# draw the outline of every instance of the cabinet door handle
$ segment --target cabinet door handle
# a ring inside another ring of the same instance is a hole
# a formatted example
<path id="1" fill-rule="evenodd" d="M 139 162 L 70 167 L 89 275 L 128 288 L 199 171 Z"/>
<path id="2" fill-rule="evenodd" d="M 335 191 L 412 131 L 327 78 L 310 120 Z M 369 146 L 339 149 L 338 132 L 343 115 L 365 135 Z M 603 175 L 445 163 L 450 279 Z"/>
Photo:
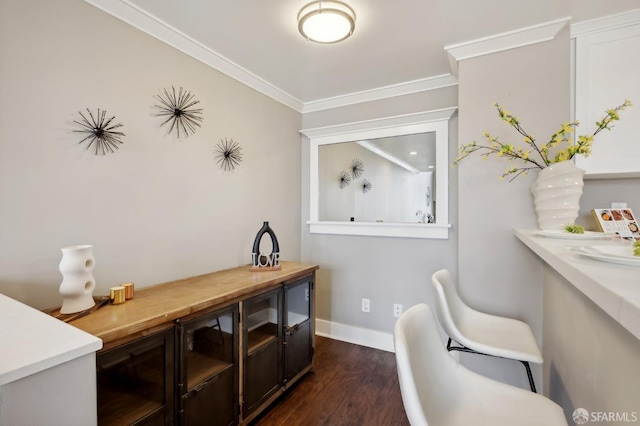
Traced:
<path id="1" fill-rule="evenodd" d="M 202 389 L 206 387 L 210 384 L 215 383 L 220 378 L 220 374 L 217 375 L 212 377 L 197 385 L 192 389 L 191 389 L 189 393 L 198 393 L 203 390 Z"/>
<path id="2" fill-rule="evenodd" d="M 300 323 L 297 324 L 293 326 L 287 328 L 286 335 L 289 336 L 296 332 L 299 329 L 302 324 Z"/>

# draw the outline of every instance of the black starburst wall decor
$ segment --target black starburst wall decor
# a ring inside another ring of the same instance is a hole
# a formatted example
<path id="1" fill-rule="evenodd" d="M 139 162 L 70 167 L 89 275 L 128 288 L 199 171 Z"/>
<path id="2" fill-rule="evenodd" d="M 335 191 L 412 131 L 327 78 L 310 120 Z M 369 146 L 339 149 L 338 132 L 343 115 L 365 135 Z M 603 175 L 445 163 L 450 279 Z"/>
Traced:
<path id="1" fill-rule="evenodd" d="M 362 185 L 362 189 L 363 193 L 366 193 L 372 189 L 372 184 L 370 180 L 366 179 L 364 179 Z"/>
<path id="2" fill-rule="evenodd" d="M 177 91 L 172 85 L 171 89 L 164 88 L 162 93 L 155 97 L 160 103 L 153 106 L 160 111 L 155 115 L 161 117 L 166 117 L 165 121 L 160 124 L 163 126 L 170 123 L 168 134 L 174 133 L 179 138 L 182 136 L 187 137 L 195 133 L 196 129 L 201 126 L 203 110 L 199 108 L 194 108 L 199 102 L 191 92 L 184 90 L 181 86 Z"/>
<path id="3" fill-rule="evenodd" d="M 351 182 L 351 175 L 345 171 L 342 171 L 339 178 L 339 186 L 340 188 L 344 188 L 350 184 Z"/>
<path id="4" fill-rule="evenodd" d="M 123 142 L 121 139 L 125 134 L 119 131 L 114 131 L 123 125 L 112 123 L 116 116 L 107 119 L 105 110 L 98 109 L 96 114 L 87 108 L 86 116 L 81 110 L 79 113 L 81 120 L 74 120 L 74 123 L 80 128 L 72 131 L 86 136 L 79 142 L 81 144 L 88 140 L 87 151 L 93 147 L 95 155 L 103 155 L 115 152 Z"/>
<path id="5" fill-rule="evenodd" d="M 351 167 L 352 175 L 354 179 L 359 177 L 363 174 L 364 170 L 364 165 L 363 161 L 355 157 L 352 161 Z"/>
<path id="6" fill-rule="evenodd" d="M 242 152 L 242 148 L 239 143 L 231 139 L 224 138 L 217 144 L 215 152 L 217 160 L 217 164 L 225 171 L 232 171 L 241 163 L 243 155 Z"/>

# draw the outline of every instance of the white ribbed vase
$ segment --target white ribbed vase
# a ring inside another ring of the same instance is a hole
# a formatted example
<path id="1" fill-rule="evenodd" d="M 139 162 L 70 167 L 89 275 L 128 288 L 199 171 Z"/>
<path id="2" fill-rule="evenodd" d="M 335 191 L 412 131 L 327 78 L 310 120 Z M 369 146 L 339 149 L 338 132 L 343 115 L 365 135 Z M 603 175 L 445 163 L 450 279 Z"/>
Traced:
<path id="1" fill-rule="evenodd" d="M 92 253 L 92 245 L 80 245 L 67 247 L 61 249 L 63 254 L 62 259 L 59 265 L 59 269 L 62 274 L 63 278 L 59 291 L 63 299 L 63 303 L 59 313 L 66 314 L 79 312 L 90 308 L 94 306 L 93 291 L 95 287 L 95 281 L 93 275 L 93 271 L 95 260 Z"/>
<path id="2" fill-rule="evenodd" d="M 544 230 L 560 230 L 566 225 L 573 224 L 578 217 L 579 203 L 583 190 L 583 182 L 584 170 L 580 169 L 571 161 L 555 163 L 541 170 L 531 188 L 539 229 Z"/>

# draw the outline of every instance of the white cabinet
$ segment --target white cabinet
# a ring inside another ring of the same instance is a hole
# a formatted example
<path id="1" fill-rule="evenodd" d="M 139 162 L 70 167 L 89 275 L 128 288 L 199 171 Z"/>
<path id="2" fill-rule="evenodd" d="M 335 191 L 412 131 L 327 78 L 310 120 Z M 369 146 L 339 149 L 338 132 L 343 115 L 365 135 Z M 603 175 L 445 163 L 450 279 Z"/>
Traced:
<path id="1" fill-rule="evenodd" d="M 0 357 L 0 425 L 48 425 L 89 426 L 97 424 L 96 397 L 95 354 L 102 346 L 101 340 L 35 309 L 0 294 L 0 346 L 2 350 Z"/>
<path id="2" fill-rule="evenodd" d="M 575 115 L 580 124 L 576 131 L 577 135 L 590 134 L 596 129 L 595 122 L 600 120 L 605 114 L 605 110 L 612 108 L 629 99 L 636 105 L 622 112 L 612 131 L 602 131 L 597 135 L 593 145 L 593 154 L 587 158 L 580 156 L 576 157 L 576 164 L 586 171 L 585 178 L 640 177 L 640 9 L 624 14 L 615 16 L 592 23 L 576 26 L 575 43 Z"/>

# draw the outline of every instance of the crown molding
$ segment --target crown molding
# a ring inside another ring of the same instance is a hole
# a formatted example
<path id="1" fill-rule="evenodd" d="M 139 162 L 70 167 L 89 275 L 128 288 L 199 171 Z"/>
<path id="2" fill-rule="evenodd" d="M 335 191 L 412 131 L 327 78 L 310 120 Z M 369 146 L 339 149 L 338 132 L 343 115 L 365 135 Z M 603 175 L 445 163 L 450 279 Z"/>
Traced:
<path id="1" fill-rule="evenodd" d="M 451 107 L 434 110 L 417 112 L 389 117 L 379 118 L 314 128 L 304 129 L 300 130 L 300 133 L 309 139 L 323 137 L 338 137 L 346 133 L 373 131 L 395 127 L 427 123 L 450 119 L 457 110 L 457 107 Z"/>
<path id="2" fill-rule="evenodd" d="M 127 0 L 83 0 L 90 4 L 211 67 L 298 112 L 307 113 L 411 94 L 457 85 L 458 61 L 551 40 L 570 21 L 569 17 L 487 37 L 444 47 L 449 59 L 451 74 L 436 76 L 305 103 L 301 101 L 207 47 L 173 27 L 142 10 Z M 630 11 L 578 23 L 571 24 L 571 38 L 602 31 L 640 24 L 640 9 L 635 9 Z"/>
<path id="3" fill-rule="evenodd" d="M 224 57 L 173 27 L 151 15 L 126 0 L 84 0 L 88 3 L 140 30 L 215 69 L 273 99 L 301 113 L 304 104 L 299 100 Z"/>
<path id="4" fill-rule="evenodd" d="M 629 11 L 577 23 L 572 23 L 570 29 L 570 37 L 573 38 L 592 34 L 604 31 L 612 30 L 640 24 L 640 9 L 635 9 Z"/>
<path id="5" fill-rule="evenodd" d="M 305 103 L 290 95 L 207 47 L 161 20 L 141 9 L 127 0 L 84 0 L 88 3 L 186 54 L 300 113 L 312 112 L 426 91 L 457 85 L 457 79 L 451 75 L 442 75 L 378 88 Z"/>
<path id="6" fill-rule="evenodd" d="M 561 19 L 491 36 L 453 45 L 445 46 L 445 50 L 448 54 L 452 74 L 457 77 L 458 71 L 458 62 L 462 60 L 490 54 L 547 41 L 552 40 L 565 25 L 569 22 L 570 18 L 566 17 Z"/>
<path id="7" fill-rule="evenodd" d="M 305 103 L 302 109 L 303 113 L 313 112 L 367 102 L 383 99 L 406 95 L 457 85 L 458 83 L 457 78 L 450 74 L 446 74 L 382 87 L 364 91 L 309 102 Z"/>

